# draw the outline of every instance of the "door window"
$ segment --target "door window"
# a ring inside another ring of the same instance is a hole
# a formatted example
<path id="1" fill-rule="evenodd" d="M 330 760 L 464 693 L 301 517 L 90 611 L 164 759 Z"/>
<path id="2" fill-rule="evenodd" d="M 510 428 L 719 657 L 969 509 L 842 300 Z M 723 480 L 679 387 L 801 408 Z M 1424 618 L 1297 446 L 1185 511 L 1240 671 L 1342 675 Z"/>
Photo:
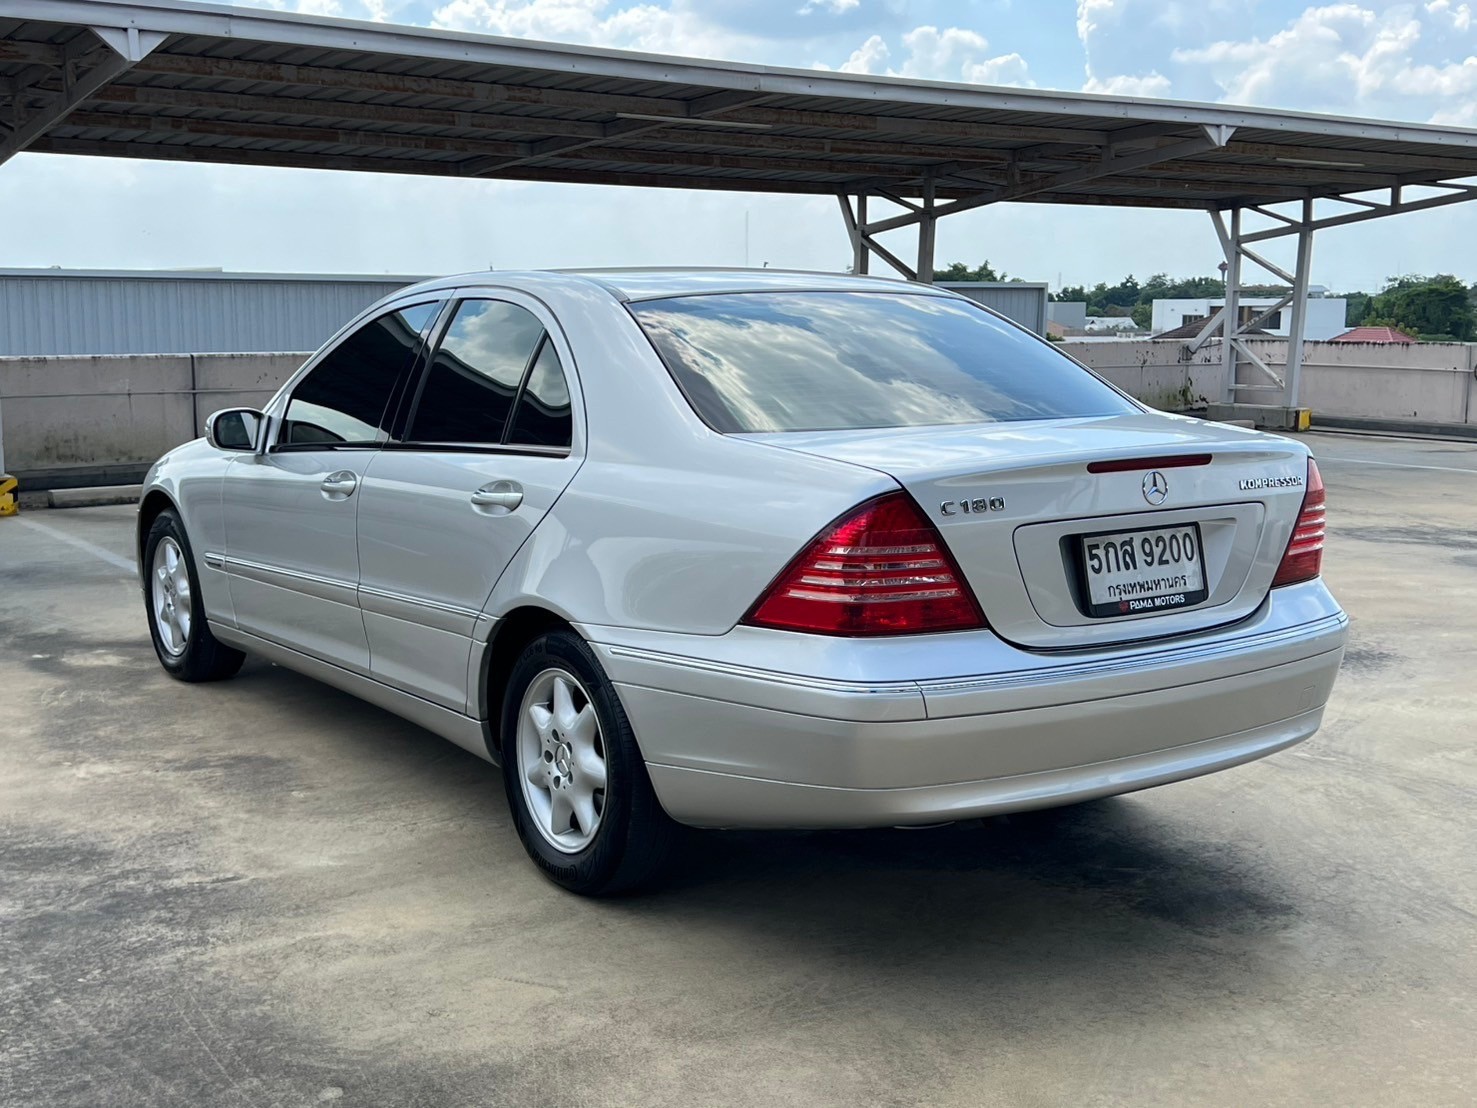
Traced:
<path id="1" fill-rule="evenodd" d="M 440 307 L 433 302 L 400 309 L 380 316 L 357 329 L 320 360 L 294 389 L 287 408 L 278 446 L 372 446 L 385 441 L 393 414 L 391 402 L 397 384 L 408 369 L 424 333 Z"/>
<path id="2" fill-rule="evenodd" d="M 512 408 L 544 332 L 536 316 L 521 307 L 502 301 L 468 300 L 461 302 L 430 364 L 407 438 L 412 442 L 493 445 L 502 444 Z"/>

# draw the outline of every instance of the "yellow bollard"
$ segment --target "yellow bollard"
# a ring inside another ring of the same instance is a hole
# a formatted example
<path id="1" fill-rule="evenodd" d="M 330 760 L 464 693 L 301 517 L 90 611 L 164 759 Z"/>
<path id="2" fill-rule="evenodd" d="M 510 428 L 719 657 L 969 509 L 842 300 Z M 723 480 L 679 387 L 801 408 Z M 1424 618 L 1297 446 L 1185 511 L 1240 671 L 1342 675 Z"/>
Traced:
<path id="1" fill-rule="evenodd" d="M 17 487 L 17 479 L 7 474 L 0 474 L 0 517 L 8 516 L 16 514 L 18 507 L 16 491 Z"/>

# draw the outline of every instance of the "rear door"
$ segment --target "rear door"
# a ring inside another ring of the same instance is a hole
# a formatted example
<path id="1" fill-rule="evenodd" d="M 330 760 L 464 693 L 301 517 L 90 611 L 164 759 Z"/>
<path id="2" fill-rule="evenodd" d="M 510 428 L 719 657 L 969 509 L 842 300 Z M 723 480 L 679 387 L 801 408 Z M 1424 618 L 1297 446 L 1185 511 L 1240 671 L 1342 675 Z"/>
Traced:
<path id="1" fill-rule="evenodd" d="M 392 309 L 358 327 L 325 352 L 293 386 L 275 426 L 275 438 L 263 454 L 237 456 L 229 466 L 221 488 L 226 538 L 223 560 L 239 628 L 358 673 L 369 671 L 369 647 L 356 595 L 359 570 L 355 532 L 359 487 L 373 454 L 384 441 L 423 336 L 441 305 L 437 300 Z"/>
<path id="2" fill-rule="evenodd" d="M 375 678 L 461 712 L 468 709 L 468 667 L 475 624 L 499 576 L 572 478 L 583 456 L 577 389 L 569 350 L 554 321 L 538 302 L 511 292 L 467 294 L 451 307 L 412 396 L 402 436 L 373 457 L 364 476 L 359 506 L 360 599 Z"/>

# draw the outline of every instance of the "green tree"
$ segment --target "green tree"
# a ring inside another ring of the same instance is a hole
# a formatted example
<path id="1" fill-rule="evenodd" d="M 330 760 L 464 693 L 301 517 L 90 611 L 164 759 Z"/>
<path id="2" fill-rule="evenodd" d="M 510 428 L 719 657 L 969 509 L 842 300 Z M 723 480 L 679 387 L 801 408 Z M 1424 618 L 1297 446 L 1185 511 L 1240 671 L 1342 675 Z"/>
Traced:
<path id="1" fill-rule="evenodd" d="M 1002 282 L 1011 280 L 1003 273 L 997 273 L 987 260 L 972 269 L 962 262 L 954 262 L 944 269 L 934 269 L 933 279 L 936 282 Z"/>
<path id="2" fill-rule="evenodd" d="M 1345 324 L 1348 328 L 1362 324 L 1370 311 L 1370 307 L 1373 296 L 1367 292 L 1356 291 L 1343 294 L 1346 301 L 1346 315 Z"/>
<path id="3" fill-rule="evenodd" d="M 1380 293 L 1372 297 L 1366 312 L 1364 323 L 1389 325 L 1422 338 L 1455 341 L 1470 341 L 1477 333 L 1477 315 L 1470 300 L 1468 287 L 1452 275 L 1443 274 L 1430 277 L 1413 275 L 1391 278 Z"/>

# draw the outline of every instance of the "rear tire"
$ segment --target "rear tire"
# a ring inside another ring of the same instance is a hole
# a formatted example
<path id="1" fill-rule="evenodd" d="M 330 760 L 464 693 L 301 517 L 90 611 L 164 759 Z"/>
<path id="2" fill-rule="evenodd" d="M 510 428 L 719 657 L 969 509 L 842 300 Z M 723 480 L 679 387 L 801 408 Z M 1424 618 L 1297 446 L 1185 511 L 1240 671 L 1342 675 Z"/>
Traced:
<path id="1" fill-rule="evenodd" d="M 527 646 L 512 670 L 504 696 L 501 733 L 504 781 L 515 828 L 531 859 L 548 878 L 569 891 L 588 896 L 607 896 L 651 885 L 661 877 L 674 855 L 681 829 L 663 811 L 655 795 L 631 727 L 613 687 L 589 646 L 573 632 L 559 630 L 542 634 Z"/>
<path id="2" fill-rule="evenodd" d="M 209 629 L 192 552 L 181 519 L 173 509 L 165 509 L 150 526 L 143 548 L 144 598 L 153 645 L 161 665 L 172 677 L 191 683 L 219 680 L 233 676 L 241 667 L 246 655 L 217 641 Z"/>

